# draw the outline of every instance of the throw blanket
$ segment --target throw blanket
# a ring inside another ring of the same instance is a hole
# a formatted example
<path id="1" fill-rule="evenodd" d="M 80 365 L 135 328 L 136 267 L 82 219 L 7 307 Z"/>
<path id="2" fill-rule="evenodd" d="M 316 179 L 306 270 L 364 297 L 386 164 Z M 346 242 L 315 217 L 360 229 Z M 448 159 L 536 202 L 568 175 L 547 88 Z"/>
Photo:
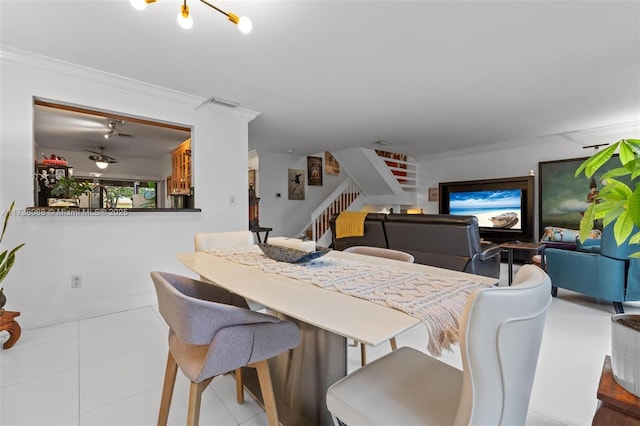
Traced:
<path id="1" fill-rule="evenodd" d="M 360 212 L 344 211 L 340 213 L 335 222 L 336 226 L 336 238 L 353 237 L 359 237 L 364 236 L 364 223 L 368 212 Z"/>
<path id="2" fill-rule="evenodd" d="M 216 249 L 208 252 L 234 262 L 259 268 L 265 272 L 278 274 L 291 278 L 307 282 L 326 289 L 340 292 L 399 310 L 420 319 L 429 331 L 428 351 L 435 356 L 441 355 L 442 350 L 450 350 L 451 345 L 458 343 L 458 326 L 467 299 L 474 290 L 491 286 L 471 279 L 445 277 L 402 269 L 395 267 L 327 257 L 323 257 L 304 264 L 291 264 L 268 259 L 257 246 L 241 247 Z"/>

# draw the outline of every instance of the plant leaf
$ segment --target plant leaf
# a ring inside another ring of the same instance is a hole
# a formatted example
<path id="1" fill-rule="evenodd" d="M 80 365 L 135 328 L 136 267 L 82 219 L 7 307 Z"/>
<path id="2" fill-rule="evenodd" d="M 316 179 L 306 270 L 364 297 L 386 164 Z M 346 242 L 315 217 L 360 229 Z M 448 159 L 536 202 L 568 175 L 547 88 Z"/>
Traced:
<path id="1" fill-rule="evenodd" d="M 590 204 L 584 214 L 580 222 L 580 232 L 579 236 L 581 241 L 586 241 L 590 232 L 593 228 L 593 224 L 596 219 L 596 213 L 595 208 L 596 204 Z"/>
<path id="2" fill-rule="evenodd" d="M 597 170 L 601 167 L 612 157 L 621 141 L 619 141 L 594 155 L 586 160 L 580 165 L 576 171 L 575 176 L 579 176 L 581 171 L 584 169 L 586 176 L 590 178 Z"/>
<path id="3" fill-rule="evenodd" d="M 624 176 L 628 175 L 632 173 L 628 168 L 624 167 L 619 167 L 617 168 L 611 169 L 603 174 L 601 178 L 603 180 L 614 177 Z"/>
<path id="4" fill-rule="evenodd" d="M 618 217 L 614 225 L 614 236 L 618 245 L 623 244 L 631 234 L 633 230 L 634 226 L 632 219 L 628 216 L 628 211 L 623 211 Z"/>
<path id="5" fill-rule="evenodd" d="M 621 164 L 626 165 L 635 161 L 636 155 L 634 150 L 631 146 L 627 141 L 623 139 L 619 143 L 619 156 Z"/>
<path id="6" fill-rule="evenodd" d="M 630 217 L 635 225 L 640 229 L 640 185 L 636 185 L 636 187 L 632 194 L 628 199 L 627 207 Z"/>
<path id="7" fill-rule="evenodd" d="M 13 201 L 10 206 L 8 210 L 5 214 L 3 227 L 2 232 L 0 236 L 0 244 L 1 242 L 4 237 L 8 222 L 15 204 L 15 201 Z"/>

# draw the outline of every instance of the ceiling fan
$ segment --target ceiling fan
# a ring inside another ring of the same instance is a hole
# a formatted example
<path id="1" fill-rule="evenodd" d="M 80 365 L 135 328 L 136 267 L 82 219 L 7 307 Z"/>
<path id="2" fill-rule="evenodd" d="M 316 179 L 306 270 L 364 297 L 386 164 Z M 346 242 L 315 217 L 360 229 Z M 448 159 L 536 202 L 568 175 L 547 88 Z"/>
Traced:
<path id="1" fill-rule="evenodd" d="M 109 139 L 113 137 L 113 136 L 126 137 L 132 138 L 135 136 L 134 135 L 126 133 L 118 132 L 118 126 L 124 124 L 124 120 L 111 119 L 108 123 L 108 128 L 109 128 L 108 132 L 104 136 L 105 139 Z"/>
<path id="2" fill-rule="evenodd" d="M 101 169 L 107 168 L 109 164 L 117 163 L 118 161 L 112 157 L 104 154 L 104 147 L 100 147 L 100 152 L 92 151 L 93 150 L 84 149 L 85 151 L 90 152 L 98 155 L 90 155 L 88 158 L 96 163 L 97 167 Z"/>

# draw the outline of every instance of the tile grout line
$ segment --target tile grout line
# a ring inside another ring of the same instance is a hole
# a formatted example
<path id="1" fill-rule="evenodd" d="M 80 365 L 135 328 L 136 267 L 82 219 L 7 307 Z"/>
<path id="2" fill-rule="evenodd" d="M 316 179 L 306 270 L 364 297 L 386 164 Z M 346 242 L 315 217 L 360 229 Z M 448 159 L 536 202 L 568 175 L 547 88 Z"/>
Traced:
<path id="1" fill-rule="evenodd" d="M 77 413 L 76 420 L 78 426 L 80 425 L 81 399 L 81 388 L 80 390 L 81 379 L 80 375 L 81 373 L 80 369 L 81 359 L 80 360 L 81 352 L 81 345 L 80 322 L 78 319 L 77 324 L 78 341 L 77 350 L 78 352 L 77 357 L 77 367 L 76 365 L 77 373 Z"/>

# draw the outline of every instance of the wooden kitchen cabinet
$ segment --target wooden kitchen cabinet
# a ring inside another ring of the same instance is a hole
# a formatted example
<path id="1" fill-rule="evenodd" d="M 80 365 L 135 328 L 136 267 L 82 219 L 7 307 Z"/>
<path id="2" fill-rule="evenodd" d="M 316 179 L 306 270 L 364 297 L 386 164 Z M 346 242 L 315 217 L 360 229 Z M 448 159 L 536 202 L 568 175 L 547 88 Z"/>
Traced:
<path id="1" fill-rule="evenodd" d="M 191 186 L 191 151 L 190 144 L 191 140 L 187 139 L 172 152 L 172 163 L 171 188 L 169 188 L 169 194 L 189 194 Z"/>

